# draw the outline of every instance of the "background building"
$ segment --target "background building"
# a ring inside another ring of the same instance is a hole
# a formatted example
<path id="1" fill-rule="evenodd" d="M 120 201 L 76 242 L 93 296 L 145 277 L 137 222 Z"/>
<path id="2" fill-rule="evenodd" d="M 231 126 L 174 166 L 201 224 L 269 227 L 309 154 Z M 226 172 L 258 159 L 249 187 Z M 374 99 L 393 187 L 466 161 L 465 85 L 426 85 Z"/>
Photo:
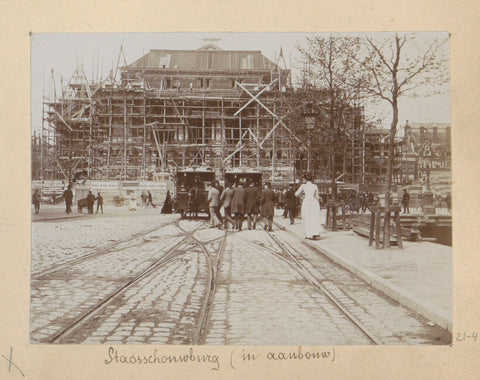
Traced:
<path id="1" fill-rule="evenodd" d="M 403 159 L 409 158 L 410 164 L 415 156 L 416 162 L 414 166 L 404 164 L 404 174 L 409 182 L 416 181 L 429 186 L 437 192 L 450 192 L 451 186 L 451 144 L 450 140 L 451 130 L 450 124 L 446 123 L 415 123 L 407 121 L 405 128 L 405 135 L 403 140 L 402 149 L 407 153 Z"/>
<path id="2" fill-rule="evenodd" d="M 41 134 L 34 134 L 32 142 L 32 179 L 151 180 L 165 177 L 163 173 L 175 171 L 177 167 L 206 166 L 214 168 L 219 176 L 226 168 L 251 167 L 263 172 L 266 179 L 278 184 L 289 182 L 306 170 L 312 171 L 317 179 L 328 180 L 333 176 L 344 182 L 377 185 L 385 183 L 388 154 L 388 130 L 365 124 L 363 101 L 355 100 L 354 104 L 338 104 L 342 109 L 333 113 L 339 121 L 334 130 L 328 127 L 329 111 L 323 91 L 311 89 L 294 90 L 290 82 L 290 74 L 281 51 L 275 63 L 258 51 L 222 50 L 211 44 L 196 50 L 152 50 L 130 64 L 118 65 L 104 81 L 88 80 L 80 65 L 63 89 L 44 104 L 44 126 Z M 450 124 L 406 123 L 404 138 L 398 139 L 395 149 L 393 180 L 397 185 L 414 182 L 450 185 Z"/>
<path id="3" fill-rule="evenodd" d="M 274 179 L 291 175 L 292 160 L 291 151 L 291 134 L 282 117 L 291 90 L 288 70 L 281 54 L 276 64 L 257 51 L 223 51 L 212 45 L 208 45 L 198 50 L 153 50 L 131 64 L 117 68 L 121 78 L 117 81 L 117 69 L 113 70 L 107 80 L 97 83 L 88 80 L 81 67 L 77 68 L 71 79 L 56 96 L 45 104 L 44 128 L 53 131 L 55 168 L 52 177 L 66 179 L 84 176 L 90 179 L 154 179 L 157 174 L 183 166 L 210 166 L 220 171 L 228 167 L 247 166 L 268 171 Z"/>

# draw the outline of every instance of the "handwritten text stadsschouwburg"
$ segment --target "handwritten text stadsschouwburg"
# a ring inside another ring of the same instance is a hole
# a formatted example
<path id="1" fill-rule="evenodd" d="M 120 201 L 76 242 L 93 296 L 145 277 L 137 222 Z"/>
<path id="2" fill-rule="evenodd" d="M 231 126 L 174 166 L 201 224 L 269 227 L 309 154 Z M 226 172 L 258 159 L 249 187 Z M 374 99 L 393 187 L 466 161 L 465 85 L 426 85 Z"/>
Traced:
<path id="1" fill-rule="evenodd" d="M 118 350 L 111 347 L 108 348 L 108 358 L 104 362 L 106 365 L 116 363 L 136 365 L 163 364 L 190 363 L 212 363 L 212 370 L 218 370 L 220 366 L 219 361 L 219 355 L 201 354 L 194 354 L 193 348 L 190 348 L 189 352 L 184 354 L 168 355 L 158 353 L 157 349 L 154 349 L 152 354 L 137 354 L 133 353 L 129 355 L 118 354 Z"/>

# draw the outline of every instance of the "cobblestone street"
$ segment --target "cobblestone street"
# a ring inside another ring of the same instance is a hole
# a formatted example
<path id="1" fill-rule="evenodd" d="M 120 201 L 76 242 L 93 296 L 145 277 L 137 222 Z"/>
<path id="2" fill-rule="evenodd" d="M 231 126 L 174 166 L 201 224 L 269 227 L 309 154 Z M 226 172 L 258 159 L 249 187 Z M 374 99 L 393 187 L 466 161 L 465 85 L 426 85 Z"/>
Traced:
<path id="1" fill-rule="evenodd" d="M 445 331 L 375 290 L 366 283 L 286 232 L 277 230 L 269 234 L 261 229 L 230 232 L 208 227 L 205 220 L 179 220 L 178 215 L 161 215 L 154 209 L 135 213 L 117 212 L 109 216 L 89 216 L 64 220 L 38 222 L 32 223 L 31 343 L 140 344 L 272 345 L 365 345 L 374 343 L 385 344 L 445 344 L 449 338 Z"/>

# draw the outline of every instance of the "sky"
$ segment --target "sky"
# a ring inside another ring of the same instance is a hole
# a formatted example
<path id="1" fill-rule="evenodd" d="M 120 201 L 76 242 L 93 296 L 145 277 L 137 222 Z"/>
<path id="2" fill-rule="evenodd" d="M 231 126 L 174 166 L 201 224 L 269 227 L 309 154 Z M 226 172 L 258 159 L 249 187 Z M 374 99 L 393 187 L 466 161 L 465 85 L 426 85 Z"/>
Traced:
<path id="1" fill-rule="evenodd" d="M 141 57 L 152 49 L 176 49 L 195 50 L 211 42 L 202 39 L 217 38 L 214 44 L 225 50 L 259 50 L 273 62 L 282 49 L 288 67 L 292 69 L 293 80 L 298 76 L 297 64 L 299 57 L 296 47 L 304 45 L 305 39 L 312 33 L 38 33 L 31 36 L 31 117 L 33 130 L 40 130 L 42 121 L 42 95 L 47 98 L 53 95 L 52 69 L 58 95 L 61 84 L 69 81 L 78 65 L 81 65 L 89 80 L 105 79 L 111 70 L 116 67 L 122 44 L 125 57 L 121 56 L 120 65 L 129 64 Z M 446 86 L 444 94 L 427 98 L 403 98 L 399 103 L 399 126 L 405 125 L 406 120 L 417 122 L 439 122 L 450 123 L 451 113 L 449 86 Z M 367 118 L 376 119 L 378 114 L 384 118 L 380 126 L 388 129 L 391 119 L 389 103 L 384 102 L 374 106 L 366 106 Z M 440 35 L 436 33 L 425 33 L 421 35 L 426 39 Z"/>

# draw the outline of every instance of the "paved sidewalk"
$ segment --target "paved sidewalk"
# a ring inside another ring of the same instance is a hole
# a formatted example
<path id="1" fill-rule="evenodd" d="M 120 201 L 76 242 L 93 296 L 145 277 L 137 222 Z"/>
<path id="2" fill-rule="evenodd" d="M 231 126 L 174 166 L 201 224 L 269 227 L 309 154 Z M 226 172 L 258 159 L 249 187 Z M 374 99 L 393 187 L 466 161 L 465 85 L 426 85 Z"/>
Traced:
<path id="1" fill-rule="evenodd" d="M 41 205 L 39 214 L 35 214 L 32 207 L 32 222 L 56 220 L 61 219 L 71 219 L 85 216 L 86 214 L 77 213 L 77 210 L 72 208 L 72 213 L 66 214 L 64 205 Z"/>
<path id="2" fill-rule="evenodd" d="M 453 315 L 452 310 L 453 300 L 452 247 L 442 245 L 429 242 L 404 242 L 404 249 L 393 248 L 376 250 L 368 246 L 368 239 L 360 237 L 352 231 L 339 231 L 333 232 L 322 229 L 320 240 L 304 240 L 311 246 L 319 250 L 331 259 L 362 278 L 380 291 L 420 314 L 426 318 L 452 333 Z M 276 210 L 277 214 L 274 221 L 278 226 L 303 239 L 301 218 L 296 219 L 294 225 L 290 225 L 289 219 L 284 219 L 281 215 L 282 210 Z M 325 220 L 325 210 L 322 210 L 322 220 Z"/>
<path id="3" fill-rule="evenodd" d="M 83 217 L 105 217 L 133 215 L 149 215 L 153 213 L 157 213 L 160 214 L 161 207 L 152 208 L 150 207 L 146 208 L 138 207 L 136 211 L 130 211 L 127 205 L 119 207 L 111 205 L 104 205 L 104 213 L 95 214 L 96 210 L 96 204 L 95 206 L 93 215 L 88 214 L 87 210 L 85 207 L 82 213 L 78 213 L 76 206 L 72 208 L 72 214 L 66 214 L 64 204 L 59 205 L 42 205 L 39 214 L 35 214 L 32 205 L 32 222 L 47 221 L 51 221 L 63 219 L 69 219 Z"/>

